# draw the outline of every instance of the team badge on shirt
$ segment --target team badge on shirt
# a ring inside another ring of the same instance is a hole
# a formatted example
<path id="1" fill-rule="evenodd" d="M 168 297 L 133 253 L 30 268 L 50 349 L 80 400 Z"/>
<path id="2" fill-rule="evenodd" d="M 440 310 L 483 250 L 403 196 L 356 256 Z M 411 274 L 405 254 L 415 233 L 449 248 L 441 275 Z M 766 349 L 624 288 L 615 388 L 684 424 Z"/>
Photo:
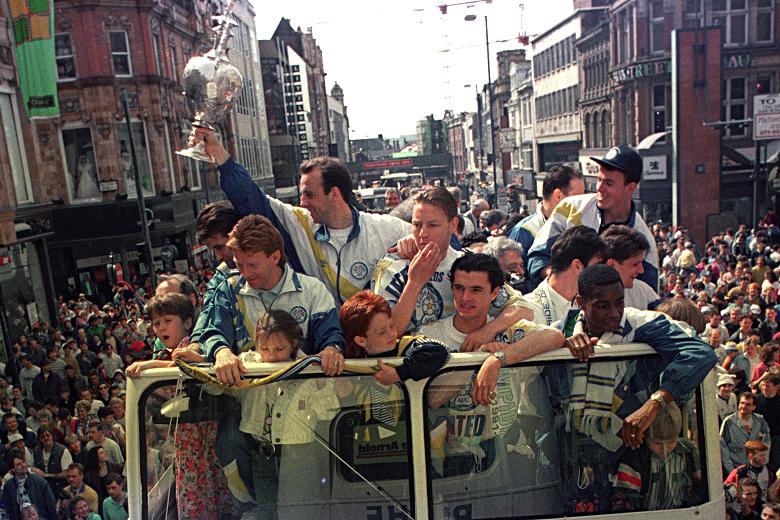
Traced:
<path id="1" fill-rule="evenodd" d="M 443 300 L 439 292 L 428 284 L 426 284 L 421 291 L 418 297 L 413 317 L 415 325 L 419 326 L 440 319 L 443 311 Z"/>
<path id="2" fill-rule="evenodd" d="M 304 307 L 300 306 L 294 306 L 290 311 L 290 315 L 295 319 L 297 323 L 301 324 L 306 320 L 308 315 L 307 311 Z"/>
<path id="3" fill-rule="evenodd" d="M 350 269 L 350 274 L 356 279 L 363 280 L 369 273 L 368 266 L 364 263 L 359 261 L 354 263 L 353 263 Z"/>

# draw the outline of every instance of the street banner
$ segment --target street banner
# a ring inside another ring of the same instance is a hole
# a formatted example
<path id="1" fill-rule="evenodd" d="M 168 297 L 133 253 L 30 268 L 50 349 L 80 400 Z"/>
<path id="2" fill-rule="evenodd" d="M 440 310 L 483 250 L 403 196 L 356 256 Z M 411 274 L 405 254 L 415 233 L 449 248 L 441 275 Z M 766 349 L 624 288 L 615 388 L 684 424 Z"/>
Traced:
<path id="1" fill-rule="evenodd" d="M 58 117 L 59 113 L 57 93 L 57 71 L 53 33 L 54 23 L 53 0 L 8 0 L 9 12 L 12 24 L 19 83 L 27 116 L 32 118 Z"/>

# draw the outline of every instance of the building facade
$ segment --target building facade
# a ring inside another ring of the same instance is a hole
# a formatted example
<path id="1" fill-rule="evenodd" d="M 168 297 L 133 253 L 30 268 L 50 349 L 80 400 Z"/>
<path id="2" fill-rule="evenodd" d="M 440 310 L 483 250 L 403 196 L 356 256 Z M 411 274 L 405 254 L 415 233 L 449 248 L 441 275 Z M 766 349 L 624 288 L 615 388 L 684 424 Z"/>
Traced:
<path id="1" fill-rule="evenodd" d="M 194 218 L 205 202 L 218 196 L 215 172 L 173 153 L 185 146 L 193 115 L 182 94 L 183 71 L 188 59 L 212 47 L 211 16 L 217 8 L 212 2 L 184 3 L 170 0 L 123 3 L 104 1 L 84 2 L 57 0 L 54 35 L 60 116 L 30 121 L 22 111 L 8 29 L 0 31 L 0 112 L 3 144 L 8 152 L 0 158 L 0 245 L 0 289 L 4 306 L 4 337 L 12 339 L 36 321 L 55 321 L 57 295 L 70 297 L 83 291 L 99 303 L 110 294 L 109 260 L 121 266 L 124 279 L 137 283 L 150 269 L 183 268 L 193 262 Z M 135 167 L 150 219 L 153 259 L 145 258 L 137 246 L 142 240 L 136 196 Z M 231 155 L 241 154 L 232 129 L 237 126 L 230 116 L 216 125 Z M 251 29 L 249 2 L 239 3 L 244 9 L 239 18 Z M 130 116 L 129 127 L 124 115 L 123 98 L 126 91 Z M 174 254 L 163 260 L 159 252 L 167 245 Z M 136 150 L 134 158 L 129 150 L 131 137 Z M 230 54 L 238 61 L 241 51 Z M 0 15 L 7 17 L 4 3 Z"/>
<path id="2" fill-rule="evenodd" d="M 582 34 L 600 22 L 607 15 L 607 9 L 600 7 L 583 7 L 575 9 L 574 13 L 532 39 L 533 56 L 533 77 L 535 125 L 535 163 L 540 174 L 553 166 L 563 164 L 577 168 L 582 139 L 579 103 L 580 97 L 580 70 L 575 43 Z"/>
<path id="3" fill-rule="evenodd" d="M 238 161 L 246 167 L 257 183 L 265 189 L 274 189 L 267 116 L 263 92 L 262 75 L 255 26 L 255 11 L 249 0 L 239 0 L 234 3 L 232 16 L 236 25 L 233 30 L 232 48 L 230 54 L 230 62 L 241 72 L 243 79 L 243 85 L 237 101 L 231 113 L 232 132 L 235 141 Z"/>
<path id="4" fill-rule="evenodd" d="M 299 71 L 288 73 L 294 76 L 299 75 L 301 81 L 305 76 L 306 82 L 301 84 L 305 91 L 294 91 L 293 94 L 301 94 L 308 99 L 307 124 L 311 126 L 312 138 L 306 144 L 306 154 L 314 157 L 328 155 L 328 146 L 330 142 L 330 128 L 328 116 L 327 93 L 325 85 L 325 74 L 322 52 L 315 39 L 310 28 L 305 33 L 299 29 L 293 29 L 288 19 L 282 17 L 271 39 L 280 39 L 297 55 Z M 290 63 L 291 67 L 297 64 Z"/>
<path id="5" fill-rule="evenodd" d="M 700 27 L 719 26 L 722 31 L 721 89 L 720 94 L 720 113 L 701 113 L 701 122 L 720 129 L 721 139 L 720 211 L 732 225 L 752 221 L 753 183 L 751 179 L 756 146 L 752 138 L 752 123 L 753 96 L 780 92 L 780 48 L 778 11 L 780 7 L 778 0 L 738 0 L 677 2 L 660 0 L 624 0 L 612 2 L 610 9 L 610 67 L 612 123 L 612 143 L 644 144 L 645 176 L 638 192 L 645 220 L 668 220 L 671 214 L 672 154 L 671 140 L 661 136 L 672 127 L 671 109 L 675 88 L 672 84 L 671 65 L 672 61 L 671 32 L 675 29 L 694 29 Z M 768 195 L 764 181 L 760 180 L 761 188 L 757 191 L 760 209 L 764 209 Z M 767 143 L 769 157 L 780 148 L 780 142 Z M 692 81 L 692 76 L 682 76 L 681 81 Z M 698 109 L 682 100 L 689 109 Z M 694 172 L 680 172 L 681 175 L 690 175 Z"/>
<path id="6" fill-rule="evenodd" d="M 603 156 L 605 152 L 612 144 L 611 122 L 612 118 L 611 95 L 611 85 L 609 72 L 610 62 L 610 39 L 609 22 L 606 17 L 598 25 L 584 32 L 575 42 L 579 64 L 579 106 L 582 129 L 582 143 L 579 157 L 580 169 L 584 176 L 587 191 L 595 191 L 597 167 L 589 158 L 593 156 Z"/>
<path id="7" fill-rule="evenodd" d="M 344 93 L 342 88 L 335 82 L 328 99 L 330 134 L 330 155 L 338 156 L 344 163 L 352 161 L 349 131 L 349 120 L 346 106 L 344 102 Z"/>

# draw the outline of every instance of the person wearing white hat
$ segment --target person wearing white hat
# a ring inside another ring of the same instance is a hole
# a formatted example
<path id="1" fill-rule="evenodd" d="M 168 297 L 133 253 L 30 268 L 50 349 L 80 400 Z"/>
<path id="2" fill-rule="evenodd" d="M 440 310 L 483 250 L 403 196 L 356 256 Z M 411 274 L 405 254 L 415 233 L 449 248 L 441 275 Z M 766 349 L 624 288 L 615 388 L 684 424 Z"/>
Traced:
<path id="1" fill-rule="evenodd" d="M 730 374 L 718 374 L 716 399 L 718 409 L 719 425 L 722 424 L 723 420 L 729 415 L 737 412 L 737 399 L 733 392 L 734 388 L 734 376 Z"/>

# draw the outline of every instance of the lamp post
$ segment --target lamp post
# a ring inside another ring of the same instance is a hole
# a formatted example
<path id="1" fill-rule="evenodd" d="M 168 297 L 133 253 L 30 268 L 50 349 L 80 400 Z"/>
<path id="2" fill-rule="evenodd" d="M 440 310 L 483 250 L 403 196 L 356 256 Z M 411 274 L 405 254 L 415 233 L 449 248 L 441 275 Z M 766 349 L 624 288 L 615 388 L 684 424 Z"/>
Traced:
<path id="1" fill-rule="evenodd" d="M 497 159 L 496 154 L 495 129 L 495 124 L 493 110 L 494 99 L 490 65 L 491 59 L 489 43 L 488 18 L 485 14 L 484 18 L 485 24 L 485 37 L 488 80 L 488 106 L 490 121 L 490 135 L 491 141 L 492 163 L 494 191 L 493 198 L 493 208 L 498 208 L 498 202 L 497 169 L 496 163 Z M 477 18 L 473 13 L 465 16 L 465 21 L 473 21 Z M 481 112 L 480 114 L 480 130 L 481 128 Z"/>

